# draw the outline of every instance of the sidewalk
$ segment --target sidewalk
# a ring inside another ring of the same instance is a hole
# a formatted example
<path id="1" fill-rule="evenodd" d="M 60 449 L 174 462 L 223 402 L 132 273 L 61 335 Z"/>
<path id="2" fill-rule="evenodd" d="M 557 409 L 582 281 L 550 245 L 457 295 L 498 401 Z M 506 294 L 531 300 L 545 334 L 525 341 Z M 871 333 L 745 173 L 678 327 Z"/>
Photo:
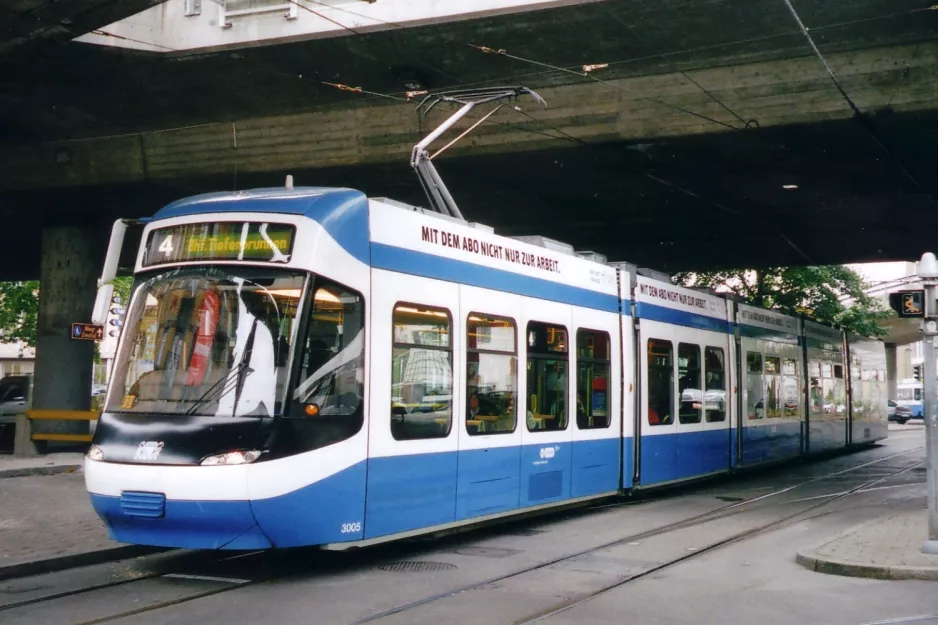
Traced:
<path id="1" fill-rule="evenodd" d="M 151 553 L 155 549 L 127 545 L 110 540 L 105 526 L 92 509 L 85 487 L 81 466 L 82 454 L 51 454 L 34 458 L 15 458 L 11 456 L 0 456 L 0 580 Z"/>
<path id="2" fill-rule="evenodd" d="M 921 552 L 921 548 L 927 537 L 927 509 L 899 511 L 855 527 L 816 547 L 798 552 L 796 559 L 798 563 L 814 571 L 831 574 L 866 578 L 900 580 L 906 579 L 927 580 L 938 580 L 938 555 L 926 555 Z"/>
<path id="3" fill-rule="evenodd" d="M 33 457 L 17 457 L 10 455 L 0 455 L 0 478 L 21 477 L 35 475 L 51 475 L 61 473 L 69 473 L 79 471 L 83 465 L 84 456 L 80 453 L 55 453 Z"/>

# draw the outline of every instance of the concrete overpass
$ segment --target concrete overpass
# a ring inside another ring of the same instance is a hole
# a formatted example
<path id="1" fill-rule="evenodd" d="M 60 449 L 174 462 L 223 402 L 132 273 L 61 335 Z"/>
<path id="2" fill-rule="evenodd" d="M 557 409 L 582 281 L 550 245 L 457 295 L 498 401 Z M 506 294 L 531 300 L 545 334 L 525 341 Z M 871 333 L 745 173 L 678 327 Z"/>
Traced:
<path id="1" fill-rule="evenodd" d="M 94 2 L 118 22 L 85 15 L 89 3 L 55 3 L 59 25 L 2 35 L 0 62 L 0 215 L 11 227 L 0 251 L 0 279 L 38 277 L 56 286 L 56 303 L 45 302 L 39 350 L 69 322 L 88 317 L 108 222 L 118 216 L 146 215 L 179 196 L 203 191 L 280 184 L 287 172 L 300 184 L 345 185 L 415 203 L 425 202 L 406 160 L 411 147 L 439 117 L 420 120 L 405 92 L 520 82 L 541 92 L 551 108 L 503 112 L 439 159 L 438 165 L 466 215 L 510 235 L 540 233 L 611 257 L 665 270 L 911 259 L 935 247 L 938 129 L 938 10 L 926 0 L 848 0 L 829 2 L 770 0 L 696 2 L 471 0 L 458 4 L 479 10 L 431 15 L 432 2 L 421 0 L 296 0 L 296 20 L 279 15 L 238 18 L 229 29 L 209 23 L 216 7 L 204 0 L 200 14 L 178 17 L 182 0 L 133 16 L 152 2 Z M 10 11 L 24 4 L 5 2 L 5 24 L 25 23 Z M 368 93 L 345 92 L 325 82 L 361 87 Z M 51 11 L 53 3 L 33 2 L 32 11 Z M 251 32 L 273 35 L 255 42 Z M 472 45 L 506 53 L 485 53 Z"/>
<path id="2" fill-rule="evenodd" d="M 608 255 L 668 270 L 747 264 L 799 264 L 915 258 L 931 244 L 936 183 L 938 78 L 938 12 L 923 0 L 853 0 L 836 3 L 793 2 L 824 60 L 815 53 L 783 0 L 645 3 L 638 0 L 537 3 L 500 0 L 502 14 L 491 8 L 487 13 L 361 26 L 368 8 L 409 5 L 402 0 L 307 4 L 319 13 L 332 4 L 332 30 L 235 50 L 219 46 L 151 52 L 72 42 L 26 58 L 9 54 L 0 104 L 0 189 L 6 214 L 24 222 L 23 232 L 37 232 L 36 225 L 76 220 L 93 227 L 117 214 L 149 214 L 166 201 L 194 192 L 280 183 L 291 172 L 300 184 L 342 184 L 416 203 L 423 200 L 406 160 L 411 146 L 437 118 L 418 120 L 413 103 L 343 91 L 321 84 L 328 81 L 399 97 L 410 87 L 438 90 L 458 85 L 520 82 L 540 90 L 551 106 L 547 111 L 506 112 L 442 157 L 439 166 L 468 215 L 510 234 L 541 232 Z M 6 277 L 37 275 L 39 238 L 26 235 L 1 253 Z M 584 64 L 609 63 L 585 77 L 534 63 L 581 72 Z M 516 58 L 482 53 L 469 44 L 503 49 Z M 197 21 L 213 16 L 208 0 Z M 102 30 L 131 37 L 113 23 Z"/>

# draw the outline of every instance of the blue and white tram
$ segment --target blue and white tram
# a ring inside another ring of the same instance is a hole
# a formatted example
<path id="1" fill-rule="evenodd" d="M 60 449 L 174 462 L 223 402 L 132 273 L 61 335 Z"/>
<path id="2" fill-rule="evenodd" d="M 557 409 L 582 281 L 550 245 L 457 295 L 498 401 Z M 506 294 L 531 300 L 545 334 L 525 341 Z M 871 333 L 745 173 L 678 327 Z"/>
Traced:
<path id="1" fill-rule="evenodd" d="M 638 276 L 634 286 L 634 309 L 638 334 L 637 352 L 641 382 L 637 482 L 640 487 L 654 486 L 727 471 L 732 465 L 732 416 L 727 399 L 728 363 L 732 362 L 734 346 L 731 341 L 728 302 L 715 296 Z"/>
<path id="2" fill-rule="evenodd" d="M 809 451 L 820 451 L 847 447 L 850 428 L 847 411 L 847 371 L 845 365 L 845 338 L 842 332 L 806 319 L 803 329 L 807 368 L 809 415 Z"/>
<path id="3" fill-rule="evenodd" d="M 849 443 L 853 446 L 867 441 L 887 438 L 888 424 L 882 417 L 882 411 L 888 395 L 886 372 L 886 358 L 883 343 L 877 340 L 873 340 L 850 333 L 846 337 L 849 376 L 850 418 L 851 431 Z"/>
<path id="4" fill-rule="evenodd" d="M 806 451 L 808 439 L 807 423 L 802 401 L 803 357 L 800 320 L 774 311 L 765 310 L 737 303 L 735 316 L 738 336 L 738 365 L 740 373 L 739 414 L 740 423 L 739 456 L 741 465 L 750 465 L 796 458 Z"/>
<path id="5" fill-rule="evenodd" d="M 150 545 L 212 549 L 361 545 L 660 486 L 886 438 L 884 345 L 780 314 L 753 308 L 577 255 L 570 247 L 547 239 L 503 237 L 485 226 L 344 189 L 290 187 L 198 196 L 167 205 L 146 223 L 135 267 L 135 280 L 105 404 L 85 465 L 87 492 L 115 541 Z M 844 368 L 860 367 L 851 386 Z M 108 258 L 119 254 L 120 237 L 115 237 Z"/>

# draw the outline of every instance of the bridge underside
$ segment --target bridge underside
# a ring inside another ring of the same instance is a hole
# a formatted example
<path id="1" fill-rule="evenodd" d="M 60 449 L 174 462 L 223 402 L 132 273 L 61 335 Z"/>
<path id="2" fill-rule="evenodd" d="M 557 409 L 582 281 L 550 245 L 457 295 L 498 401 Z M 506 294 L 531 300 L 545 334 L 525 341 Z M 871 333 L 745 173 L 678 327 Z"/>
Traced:
<path id="1" fill-rule="evenodd" d="M 437 164 L 467 219 L 492 225 L 506 235 L 542 234 L 609 257 L 667 270 L 910 260 L 935 247 L 938 218 L 933 196 L 916 188 L 908 174 L 926 189 L 938 188 L 938 114 L 880 115 L 874 120 L 879 133 L 889 138 L 889 152 L 905 156 L 907 167 L 887 158 L 860 121 L 850 119 L 825 123 L 592 146 L 574 145 L 528 152 L 483 155 L 443 159 Z M 285 173 L 292 173 L 298 186 L 345 186 L 423 206 L 427 202 L 407 161 L 402 157 L 397 162 L 321 169 L 287 168 L 275 172 L 245 173 L 233 169 L 219 174 L 131 184 L 6 192 L 4 222 L 15 224 L 16 236 L 8 237 L 0 248 L 0 279 L 35 277 L 38 271 L 40 225 L 98 225 L 105 237 L 109 221 L 120 216 L 147 216 L 169 201 L 200 192 L 283 185 Z"/>
<path id="2" fill-rule="evenodd" d="M 520 82 L 543 91 L 552 108 L 542 112 L 524 103 L 533 120 L 507 110 L 440 158 L 437 165 L 466 216 L 510 235 L 539 233 L 609 257 L 666 270 L 912 259 L 936 247 L 938 168 L 938 11 L 918 0 L 792 1 L 840 83 L 834 84 L 782 0 L 731 2 L 610 0 L 537 11 L 374 32 L 348 32 L 341 36 L 231 51 L 153 54 L 54 41 L 30 55 L 13 50 L 0 58 L 0 216 L 10 227 L 0 250 L 0 280 L 39 276 L 40 226 L 77 225 L 97 227 L 106 241 L 106 226 L 116 217 L 150 215 L 166 202 L 197 192 L 280 185 L 288 172 L 301 185 L 343 185 L 417 204 L 426 204 L 407 161 L 411 147 L 440 116 L 419 124 L 411 103 L 335 90 L 321 81 L 343 83 L 398 97 L 412 80 L 427 89 Z M 589 78 L 475 50 L 468 44 L 502 47 L 515 56 L 577 71 L 585 63 L 610 63 Z"/>

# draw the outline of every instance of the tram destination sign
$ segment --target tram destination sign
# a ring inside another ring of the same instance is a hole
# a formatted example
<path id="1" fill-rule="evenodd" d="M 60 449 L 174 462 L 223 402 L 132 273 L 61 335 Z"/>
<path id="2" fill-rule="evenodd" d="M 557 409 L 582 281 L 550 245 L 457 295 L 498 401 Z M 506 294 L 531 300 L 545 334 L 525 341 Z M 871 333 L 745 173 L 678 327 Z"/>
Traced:
<path id="1" fill-rule="evenodd" d="M 203 261 L 245 261 L 283 263 L 289 262 L 295 238 L 296 227 L 290 224 L 259 222 L 208 222 L 184 224 L 155 229 L 149 234 L 143 260 L 144 267 L 182 262 Z"/>

